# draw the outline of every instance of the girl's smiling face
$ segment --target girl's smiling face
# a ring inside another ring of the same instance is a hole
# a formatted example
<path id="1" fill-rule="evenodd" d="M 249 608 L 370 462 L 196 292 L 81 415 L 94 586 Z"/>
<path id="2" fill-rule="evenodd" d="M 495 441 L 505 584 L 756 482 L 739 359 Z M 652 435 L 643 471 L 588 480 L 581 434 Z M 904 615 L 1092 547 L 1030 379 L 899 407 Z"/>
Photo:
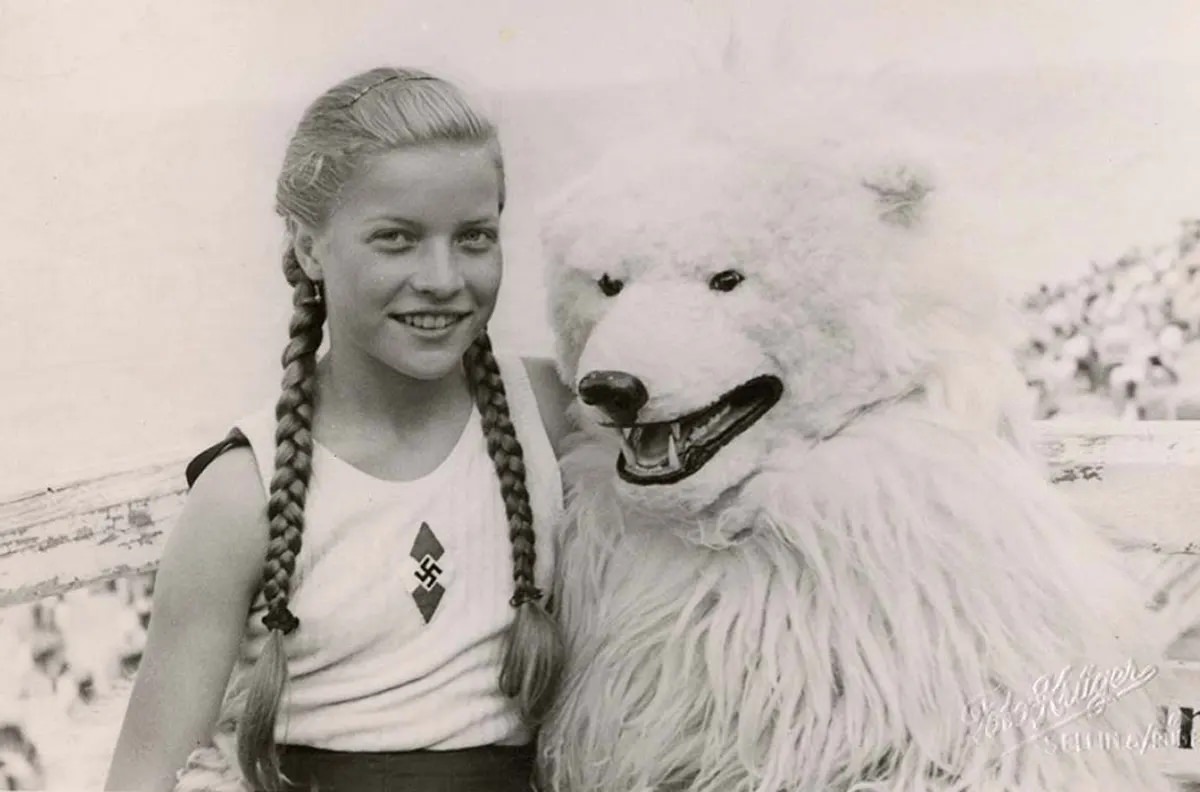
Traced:
<path id="1" fill-rule="evenodd" d="M 502 178 L 494 150 L 485 144 L 419 144 L 372 157 L 344 187 L 330 217 L 318 230 L 299 229 L 296 241 L 297 255 L 308 277 L 323 281 L 332 349 L 337 355 L 356 354 L 377 361 L 409 377 L 424 380 L 438 379 L 454 370 L 471 342 L 481 333 L 493 312 L 502 277 L 502 254 L 499 238 Z"/>

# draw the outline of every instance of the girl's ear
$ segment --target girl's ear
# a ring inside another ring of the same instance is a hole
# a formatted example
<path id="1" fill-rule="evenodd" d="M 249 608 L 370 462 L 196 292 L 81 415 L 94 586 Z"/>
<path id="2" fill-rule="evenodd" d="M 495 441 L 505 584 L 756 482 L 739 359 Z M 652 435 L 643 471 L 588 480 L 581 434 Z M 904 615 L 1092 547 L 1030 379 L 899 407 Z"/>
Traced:
<path id="1" fill-rule="evenodd" d="M 319 257 L 316 253 L 319 236 L 313 229 L 302 223 L 296 223 L 292 230 L 292 244 L 297 260 L 306 276 L 313 281 L 324 281 L 323 269 Z"/>

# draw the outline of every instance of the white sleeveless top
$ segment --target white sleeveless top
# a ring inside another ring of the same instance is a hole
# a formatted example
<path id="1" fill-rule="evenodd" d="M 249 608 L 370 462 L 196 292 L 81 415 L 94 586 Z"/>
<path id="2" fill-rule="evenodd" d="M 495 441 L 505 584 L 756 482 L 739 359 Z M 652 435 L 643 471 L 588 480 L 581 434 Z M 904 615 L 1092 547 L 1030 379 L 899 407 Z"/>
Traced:
<path id="1" fill-rule="evenodd" d="M 477 409 L 473 409 L 462 435 L 446 459 L 432 472 L 416 481 L 394 482 L 371 477 L 316 444 L 305 512 L 305 529 L 291 588 L 290 607 L 301 625 L 284 639 L 289 672 L 276 733 L 277 742 L 346 751 L 448 750 L 494 744 L 523 745 L 532 739 L 512 702 L 498 690 L 504 635 L 512 620 L 513 568 L 507 518 L 494 465 L 488 453 Z M 500 364 L 512 420 L 523 451 L 536 537 L 536 583 L 545 593 L 551 581 L 553 537 L 563 509 L 560 473 L 524 365 L 519 358 L 501 358 Z M 273 406 L 236 424 L 249 441 L 267 492 L 273 471 L 275 418 Z M 261 621 L 266 605 L 260 592 L 250 615 L 239 670 L 243 674 L 260 654 L 266 632 Z"/>

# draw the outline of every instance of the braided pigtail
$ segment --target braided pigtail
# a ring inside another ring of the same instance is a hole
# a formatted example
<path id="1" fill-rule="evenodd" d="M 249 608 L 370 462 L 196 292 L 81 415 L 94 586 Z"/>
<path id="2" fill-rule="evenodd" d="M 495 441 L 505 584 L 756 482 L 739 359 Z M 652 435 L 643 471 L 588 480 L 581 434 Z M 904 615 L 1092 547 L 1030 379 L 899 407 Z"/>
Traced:
<path id="1" fill-rule="evenodd" d="M 283 371 L 282 392 L 276 407 L 276 452 L 267 508 L 270 533 L 261 588 L 268 610 L 262 621 L 270 632 L 249 679 L 244 715 L 239 724 L 237 737 L 239 766 L 252 789 L 273 792 L 283 786 L 274 738 L 277 715 L 288 673 L 282 639 L 300 624 L 288 608 L 290 581 L 301 546 L 305 503 L 312 465 L 313 442 L 311 433 L 314 403 L 316 354 L 321 342 L 326 310 L 317 287 L 302 271 L 293 248 L 289 247 L 283 258 L 284 273 L 293 288 L 294 311 L 289 326 L 290 339 L 282 356 Z"/>
<path id="2" fill-rule="evenodd" d="M 507 695 L 516 699 L 527 719 L 535 723 L 543 717 L 555 692 L 563 662 L 563 646 L 557 626 L 540 603 L 541 593 L 535 582 L 535 538 L 529 495 L 526 485 L 523 452 L 510 417 L 504 384 L 487 335 L 482 333 L 463 357 L 479 410 L 489 452 L 497 472 L 509 524 L 515 592 L 509 603 L 516 609 L 516 616 L 508 634 L 500 678 L 501 689 Z"/>

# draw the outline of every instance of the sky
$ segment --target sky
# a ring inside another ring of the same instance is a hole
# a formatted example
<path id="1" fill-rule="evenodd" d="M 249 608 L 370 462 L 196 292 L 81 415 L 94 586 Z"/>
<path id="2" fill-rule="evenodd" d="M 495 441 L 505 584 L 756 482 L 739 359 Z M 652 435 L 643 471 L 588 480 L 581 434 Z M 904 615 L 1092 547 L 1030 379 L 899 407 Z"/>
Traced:
<path id="1" fill-rule="evenodd" d="M 217 95 L 240 101 L 259 101 L 267 95 L 309 96 L 313 87 L 382 61 L 418 62 L 500 87 L 575 87 L 651 79 L 688 72 L 711 57 L 733 23 L 749 41 L 745 49 L 764 54 L 783 40 L 794 66 L 865 70 L 896 64 L 952 68 L 1194 59 L 1200 14 L 1191 0 L 979 0 L 953 4 L 938 0 L 843 0 L 837 3 L 804 3 L 779 0 L 432 0 L 382 3 L 377 0 L 194 0 L 167 4 L 133 0 L 0 0 L 0 71 L 8 101 L 40 105 L 47 100 L 111 106 L 200 101 Z"/>
<path id="2" fill-rule="evenodd" d="M 529 318 L 541 315 L 540 268 L 533 204 L 569 171 L 583 166 L 600 147 L 670 112 L 680 92 L 654 86 L 686 84 L 700 96 L 725 61 L 730 30 L 738 33 L 734 62 L 742 75 L 790 81 L 797 90 L 858 92 L 870 112 L 899 115 L 939 143 L 952 165 L 950 176 L 976 185 L 986 197 L 978 247 L 1020 290 L 1138 246 L 1169 242 L 1180 219 L 1200 208 L 1200 119 L 1200 11 L 1193 0 L 1002 0 L 809 3 L 733 0 L 435 0 L 420 2 L 333 0 L 0 0 L 0 249 L 5 275 L 0 281 L 0 380 L 0 492 L 51 483 L 181 449 L 223 434 L 228 422 L 273 395 L 287 306 L 278 271 L 279 227 L 271 206 L 274 177 L 289 130 L 308 100 L 350 73 L 383 63 L 414 64 L 445 74 L 497 100 L 508 155 L 512 205 L 506 220 L 506 283 L 496 335 L 529 352 L 548 350 L 548 328 Z"/>

